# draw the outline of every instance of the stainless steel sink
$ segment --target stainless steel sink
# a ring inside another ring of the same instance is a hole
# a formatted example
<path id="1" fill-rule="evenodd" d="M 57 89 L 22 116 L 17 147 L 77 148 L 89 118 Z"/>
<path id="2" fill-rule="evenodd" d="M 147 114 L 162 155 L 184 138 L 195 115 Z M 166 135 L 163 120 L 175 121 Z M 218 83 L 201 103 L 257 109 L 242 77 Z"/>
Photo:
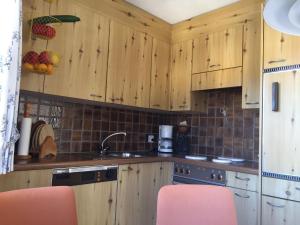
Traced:
<path id="1" fill-rule="evenodd" d="M 130 153 L 128 152 L 122 152 L 118 153 L 110 153 L 106 155 L 112 157 L 128 158 L 137 158 L 142 157 L 142 155 Z"/>

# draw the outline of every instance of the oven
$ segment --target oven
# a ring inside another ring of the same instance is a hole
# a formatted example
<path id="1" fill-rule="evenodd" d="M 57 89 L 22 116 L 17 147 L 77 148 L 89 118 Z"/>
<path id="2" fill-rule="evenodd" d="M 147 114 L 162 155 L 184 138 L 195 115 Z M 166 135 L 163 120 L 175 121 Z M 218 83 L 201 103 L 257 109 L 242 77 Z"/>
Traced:
<path id="1" fill-rule="evenodd" d="M 174 167 L 173 180 L 173 184 L 189 184 L 208 185 L 212 185 L 225 186 L 226 182 L 226 172 L 223 170 L 211 168 L 208 168 L 192 164 L 182 163 L 175 163 Z"/>

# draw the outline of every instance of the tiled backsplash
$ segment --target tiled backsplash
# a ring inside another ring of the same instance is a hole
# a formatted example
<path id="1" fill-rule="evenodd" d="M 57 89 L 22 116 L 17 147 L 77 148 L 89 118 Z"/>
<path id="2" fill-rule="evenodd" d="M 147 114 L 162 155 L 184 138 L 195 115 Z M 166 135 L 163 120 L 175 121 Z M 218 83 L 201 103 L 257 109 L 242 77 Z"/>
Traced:
<path id="1" fill-rule="evenodd" d="M 259 114 L 259 110 L 241 110 L 241 88 L 216 91 L 210 91 L 208 95 L 207 104 L 208 104 L 207 113 L 175 113 L 137 109 L 127 109 L 115 107 L 107 105 L 94 105 L 90 102 L 76 102 L 66 98 L 26 93 L 21 94 L 19 114 L 21 119 L 24 108 L 24 103 L 29 102 L 32 104 L 32 111 L 31 116 L 34 122 L 41 119 L 51 123 L 54 128 L 58 148 L 60 153 L 81 152 L 89 152 L 94 151 L 99 143 L 99 139 L 105 137 L 109 134 L 118 131 L 127 131 L 127 137 L 119 136 L 113 137 L 108 144 L 117 151 L 139 151 L 152 150 L 158 144 L 150 144 L 146 143 L 146 134 L 157 134 L 159 124 L 168 124 L 175 125 L 186 119 L 191 126 L 190 135 L 191 149 L 192 153 L 212 155 L 215 156 L 227 156 L 240 157 L 256 161 L 258 160 Z"/>

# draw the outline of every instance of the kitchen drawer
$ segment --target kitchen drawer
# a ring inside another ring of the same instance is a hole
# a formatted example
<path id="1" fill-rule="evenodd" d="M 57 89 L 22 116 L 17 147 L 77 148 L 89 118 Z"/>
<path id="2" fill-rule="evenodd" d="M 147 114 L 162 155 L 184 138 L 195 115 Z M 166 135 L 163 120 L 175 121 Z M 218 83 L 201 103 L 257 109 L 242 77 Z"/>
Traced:
<path id="1" fill-rule="evenodd" d="M 262 199 L 262 225 L 295 225 L 299 224 L 300 218 L 300 203 L 292 201 L 275 198 L 271 197 L 263 196 Z"/>
<path id="2" fill-rule="evenodd" d="M 276 197 L 286 199 L 297 201 L 300 201 L 300 182 L 290 181 L 277 179 L 265 177 L 263 177 L 262 180 L 262 194 Z"/>
<path id="3" fill-rule="evenodd" d="M 250 191 L 233 188 L 229 188 L 232 192 L 234 196 L 235 203 L 237 212 L 238 224 L 239 225 L 257 225 L 258 223 L 258 194 L 259 193 Z"/>
<path id="4" fill-rule="evenodd" d="M 257 175 L 248 174 L 236 172 L 227 171 L 226 173 L 226 177 L 227 183 L 226 181 L 226 186 L 236 188 L 253 191 L 257 191 L 258 177 Z"/>

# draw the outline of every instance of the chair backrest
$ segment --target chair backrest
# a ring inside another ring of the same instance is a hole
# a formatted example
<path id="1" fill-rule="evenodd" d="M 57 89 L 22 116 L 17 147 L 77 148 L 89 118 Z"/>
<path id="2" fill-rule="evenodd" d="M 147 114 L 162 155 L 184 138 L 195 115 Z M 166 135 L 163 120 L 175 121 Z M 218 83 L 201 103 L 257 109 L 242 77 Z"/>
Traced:
<path id="1" fill-rule="evenodd" d="M 72 189 L 69 187 L 47 187 L 43 188 L 35 188 L 18 190 L 0 193 L 0 225 L 77 225 L 76 207 L 74 194 Z"/>
<path id="2" fill-rule="evenodd" d="M 223 187 L 206 185 L 171 185 L 169 186 L 164 186 L 159 192 L 157 210 L 157 221 L 156 225 L 237 225 L 236 210 L 235 208 L 233 195 L 230 190 Z"/>

